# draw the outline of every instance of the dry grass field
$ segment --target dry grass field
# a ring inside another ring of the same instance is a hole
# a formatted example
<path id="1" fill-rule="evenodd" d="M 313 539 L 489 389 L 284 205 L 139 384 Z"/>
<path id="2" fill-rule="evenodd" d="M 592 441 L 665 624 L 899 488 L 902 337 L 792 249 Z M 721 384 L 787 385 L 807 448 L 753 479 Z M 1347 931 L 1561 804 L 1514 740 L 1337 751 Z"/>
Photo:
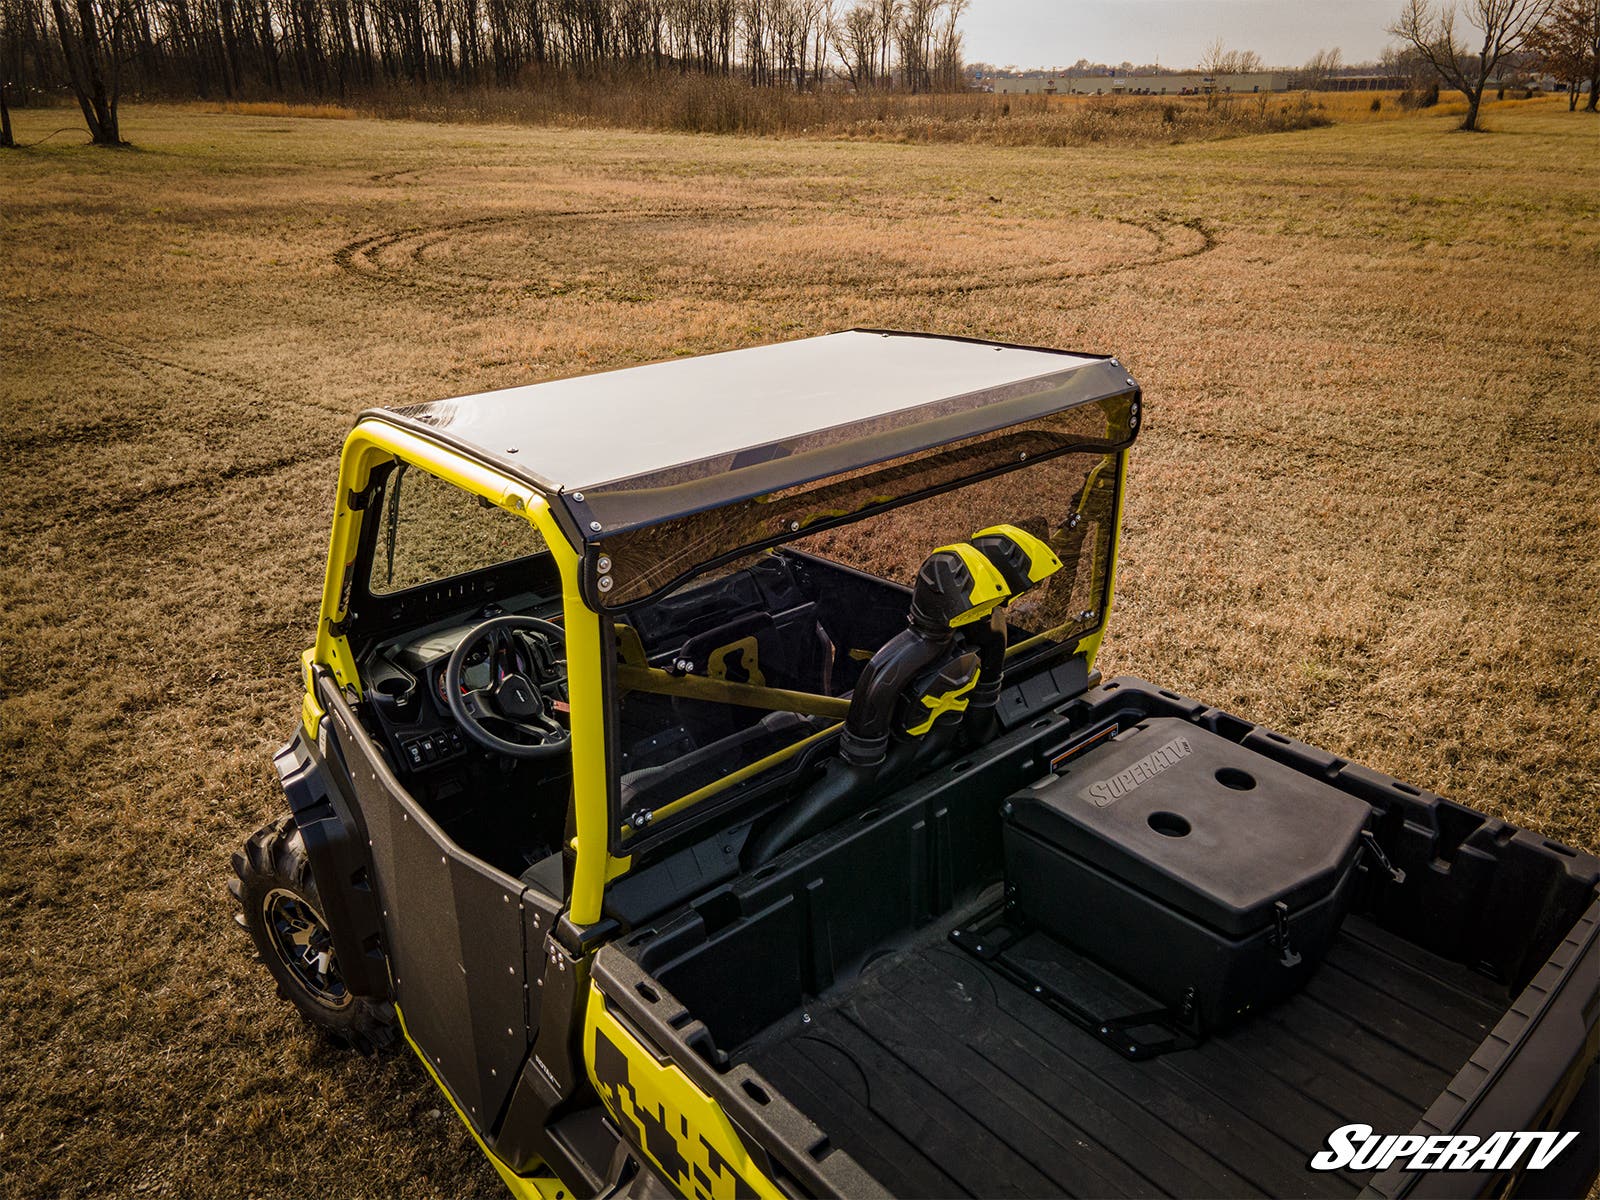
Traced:
<path id="1" fill-rule="evenodd" d="M 984 94 L 980 93 L 798 92 L 780 88 L 751 88 L 739 79 L 691 74 L 653 74 L 595 81 L 554 75 L 535 88 L 377 89 L 347 102 L 223 101 L 192 102 L 201 111 L 251 116 L 296 116 L 327 119 L 386 118 L 476 123 L 908 142 L 957 142 L 995 146 L 1160 145 L 1314 128 L 1329 124 L 1404 119 L 1413 115 L 1400 92 L 1301 92 L 1193 96 Z M 1468 106 L 1459 93 L 1445 92 L 1427 115 L 1462 117 Z M 1527 103 L 1511 96 L 1486 100 L 1489 113 Z"/>
<path id="2" fill-rule="evenodd" d="M 75 132 L 0 158 L 0 1047 L 0 1194 L 427 1197 L 496 1193 L 496 1181 L 414 1063 L 334 1055 L 273 997 L 223 890 L 227 855 L 278 807 L 269 756 L 298 718 L 296 656 L 311 634 L 340 438 L 360 409 L 864 324 L 938 330 L 1119 354 L 1146 387 L 1150 419 L 1134 454 L 1118 599 L 1102 666 L 1141 674 L 1588 850 L 1600 850 L 1600 644 L 1600 353 L 1591 292 L 1600 261 L 1600 126 L 1553 100 L 1493 108 L 1490 135 L 1459 135 L 1442 114 L 1178 146 L 1059 149 L 735 138 L 128 110 L 129 151 L 91 151 Z M 34 143 L 74 114 L 18 112 L 18 139 Z"/>

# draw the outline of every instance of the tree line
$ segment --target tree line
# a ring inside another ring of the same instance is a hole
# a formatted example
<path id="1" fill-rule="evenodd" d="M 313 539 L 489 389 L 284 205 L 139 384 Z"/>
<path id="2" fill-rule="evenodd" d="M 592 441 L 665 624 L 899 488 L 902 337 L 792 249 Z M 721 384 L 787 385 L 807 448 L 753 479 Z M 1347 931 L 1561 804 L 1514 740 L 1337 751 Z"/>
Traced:
<path id="1" fill-rule="evenodd" d="M 642 72 L 700 72 L 740 78 L 757 87 L 815 88 L 838 74 L 858 90 L 892 89 L 916 92 L 960 89 L 964 84 L 959 23 L 968 0 L 689 0 L 0 0 L 0 108 L 43 94 L 70 92 L 77 98 L 95 142 L 117 143 L 116 103 L 123 93 L 229 99 L 274 96 L 344 98 L 384 86 L 516 86 L 554 71 L 586 78 L 622 77 Z"/>
<path id="2" fill-rule="evenodd" d="M 381 88 L 535 87 L 555 75 L 633 87 L 642 73 L 689 72 L 741 80 L 754 87 L 812 90 L 834 82 L 862 91 L 960 91 L 967 86 L 959 24 L 971 0 L 0 0 L 0 145 L 11 144 L 9 105 L 66 93 L 76 98 L 95 143 L 119 144 L 117 105 L 123 94 L 231 99 L 360 97 Z M 1537 65 L 1566 84 L 1573 108 L 1585 88 L 1590 112 L 1600 96 L 1600 0 L 1402 0 L 1401 16 L 1388 29 L 1398 40 L 1384 64 L 1459 90 L 1469 103 L 1464 128 L 1475 128 L 1483 92 L 1497 72 L 1515 64 Z M 1214 76 L 1262 70 L 1255 52 L 1230 50 L 1219 40 L 1208 46 L 1199 67 Z M 1318 52 L 1299 77 L 1312 88 L 1342 70 L 1337 51 Z M 1097 69 L 1082 61 L 1067 74 Z"/>

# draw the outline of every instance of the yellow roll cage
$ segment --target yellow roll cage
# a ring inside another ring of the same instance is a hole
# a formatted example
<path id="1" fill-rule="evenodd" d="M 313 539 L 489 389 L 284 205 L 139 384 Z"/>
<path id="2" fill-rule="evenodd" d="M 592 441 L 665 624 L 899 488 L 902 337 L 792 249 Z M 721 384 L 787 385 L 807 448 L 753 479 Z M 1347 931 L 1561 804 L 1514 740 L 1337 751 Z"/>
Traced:
<path id="1" fill-rule="evenodd" d="M 315 692 L 314 667 L 325 667 L 339 685 L 361 696 L 362 684 L 344 628 L 365 510 L 351 506 L 351 498 L 366 493 L 374 470 L 391 461 L 411 464 L 531 523 L 547 545 L 560 575 L 567 647 L 573 786 L 575 860 L 569 918 L 579 927 L 600 921 L 606 882 L 626 872 L 632 860 L 611 853 L 604 679 L 605 643 L 601 616 L 586 604 L 581 591 L 580 557 L 556 519 L 545 495 L 449 447 L 378 419 L 362 419 L 348 435 L 341 454 L 338 489 L 315 643 L 302 656 L 304 686 L 302 723 L 314 739 L 324 714 Z M 677 677 L 636 664 L 618 668 L 618 683 L 631 689 L 699 695 L 760 707 L 842 718 L 848 706 L 845 700 L 691 676 Z M 1101 613 L 1097 629 L 1079 639 L 1074 652 L 1085 655 L 1092 668 L 1109 613 Z M 723 791 L 732 778 L 679 799 L 669 806 L 673 812 Z M 1120 488 L 1112 531 L 1111 570 L 1114 574 L 1121 515 Z M 1050 630 L 1012 646 L 1012 655 L 1061 634 Z M 1119 452 L 1119 473 L 1125 478 L 1127 450 Z M 1108 595 L 1114 594 L 1114 578 L 1108 580 Z"/>

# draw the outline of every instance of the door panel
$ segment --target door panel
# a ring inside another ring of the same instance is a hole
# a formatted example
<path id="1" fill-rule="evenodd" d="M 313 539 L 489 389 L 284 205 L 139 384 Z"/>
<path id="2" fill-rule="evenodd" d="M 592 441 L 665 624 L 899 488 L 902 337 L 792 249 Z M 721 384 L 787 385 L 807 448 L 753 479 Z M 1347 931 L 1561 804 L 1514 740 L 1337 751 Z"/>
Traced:
<path id="1" fill-rule="evenodd" d="M 406 1032 L 454 1096 L 464 1114 L 486 1135 L 494 1130 L 532 1041 L 525 927 L 548 929 L 557 901 L 460 851 L 400 786 L 344 700 L 331 686 L 322 688 L 322 699 L 349 771 L 369 837 L 375 887 L 381 907 L 385 950 Z"/>

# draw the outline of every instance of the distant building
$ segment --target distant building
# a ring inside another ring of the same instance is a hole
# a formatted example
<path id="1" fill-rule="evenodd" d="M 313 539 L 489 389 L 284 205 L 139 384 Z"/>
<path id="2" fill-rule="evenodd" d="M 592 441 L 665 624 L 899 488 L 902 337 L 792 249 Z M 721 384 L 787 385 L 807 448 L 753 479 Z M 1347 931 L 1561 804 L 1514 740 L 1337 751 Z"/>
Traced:
<path id="1" fill-rule="evenodd" d="M 1247 94 L 1290 90 L 1292 78 L 1288 72 L 1268 72 L 1212 76 L 1197 72 L 1176 72 L 1159 74 L 1074 77 L 1056 76 L 999 77 L 993 79 L 993 91 L 998 94 L 1082 95 L 1126 94 L 1155 95 Z"/>
<path id="2" fill-rule="evenodd" d="M 1054 77 L 997 77 L 991 80 L 993 91 L 997 94 L 1058 94 L 1061 90 L 1062 81 Z"/>
<path id="3" fill-rule="evenodd" d="M 1406 75 L 1392 74 L 1338 74 L 1328 76 L 1317 82 L 1315 89 L 1325 91 L 1360 91 L 1383 90 L 1403 90 L 1410 86 L 1411 81 Z"/>

